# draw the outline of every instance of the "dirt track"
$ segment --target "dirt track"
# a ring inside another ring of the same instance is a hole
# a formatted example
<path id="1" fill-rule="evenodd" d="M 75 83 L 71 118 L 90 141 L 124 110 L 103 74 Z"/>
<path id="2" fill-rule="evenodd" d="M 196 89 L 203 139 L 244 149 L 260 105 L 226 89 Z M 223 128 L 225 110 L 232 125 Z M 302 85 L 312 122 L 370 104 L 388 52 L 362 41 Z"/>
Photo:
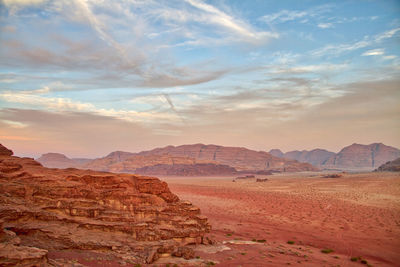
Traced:
<path id="1" fill-rule="evenodd" d="M 168 182 L 170 189 L 182 199 L 189 200 L 201 208 L 203 214 L 208 216 L 213 228 L 211 235 L 220 242 L 228 242 L 257 241 L 249 244 L 226 244 L 219 247 L 222 251 L 215 253 L 200 249 L 198 255 L 222 266 L 271 266 L 294 265 L 315 266 L 360 266 L 360 260 L 352 262 L 350 257 L 360 257 L 373 266 L 399 266 L 400 262 L 400 174 L 384 173 L 373 173 L 369 174 L 346 174 L 340 178 L 321 178 L 321 174 L 296 174 L 270 177 L 268 182 L 257 182 L 253 179 L 232 182 L 232 178 L 163 178 Z M 330 249 L 334 252 L 322 253 L 322 249 Z M 287 244 L 291 240 L 295 244 Z"/>

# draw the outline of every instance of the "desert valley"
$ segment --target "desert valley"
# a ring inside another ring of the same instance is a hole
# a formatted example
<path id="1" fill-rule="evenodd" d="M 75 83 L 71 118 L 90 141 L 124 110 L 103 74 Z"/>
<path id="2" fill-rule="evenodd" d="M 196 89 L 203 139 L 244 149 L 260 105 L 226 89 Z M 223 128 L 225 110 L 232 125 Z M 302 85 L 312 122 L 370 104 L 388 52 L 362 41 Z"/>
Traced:
<path id="1" fill-rule="evenodd" d="M 326 154 L 316 150 L 299 159 L 310 163 L 274 156 L 269 153 L 242 148 L 196 144 L 175 147 L 171 146 L 137 153 L 117 151 L 98 159 L 71 159 L 60 153 L 46 153 L 37 160 L 12 156 L 12 151 L 2 146 L 0 159 L 2 239 L 0 257 L 1 266 L 229 266 L 272 266 L 293 265 L 316 266 L 357 266 L 364 263 L 370 266 L 395 266 L 400 259 L 398 251 L 400 236 L 400 195 L 399 150 L 382 144 L 360 145 L 354 144 L 327 158 Z M 331 162 L 328 169 L 321 170 L 322 162 Z M 304 151 L 297 154 L 308 154 Z"/>

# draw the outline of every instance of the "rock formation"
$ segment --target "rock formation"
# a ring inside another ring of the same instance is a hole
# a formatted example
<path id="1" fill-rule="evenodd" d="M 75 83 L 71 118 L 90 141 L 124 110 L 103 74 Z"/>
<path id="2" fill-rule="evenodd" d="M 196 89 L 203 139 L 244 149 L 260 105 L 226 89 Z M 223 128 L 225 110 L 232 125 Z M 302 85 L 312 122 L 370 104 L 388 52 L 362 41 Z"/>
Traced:
<path id="1" fill-rule="evenodd" d="M 126 160 L 131 157 L 136 155 L 136 153 L 125 152 L 121 151 L 115 151 L 102 158 L 95 159 L 89 162 L 83 166 L 83 168 L 87 169 L 103 171 L 108 171 L 111 165 L 115 164 L 116 163 L 122 162 Z"/>
<path id="2" fill-rule="evenodd" d="M 325 162 L 324 167 L 328 168 L 345 169 L 359 169 L 372 170 L 378 167 L 388 161 L 390 161 L 400 157 L 400 150 L 396 148 L 385 145 L 381 143 L 374 143 L 369 145 L 353 144 L 344 148 L 338 153 L 330 158 Z"/>
<path id="3" fill-rule="evenodd" d="M 190 157 L 199 160 L 213 161 L 216 162 L 233 167 L 239 171 L 275 170 L 278 171 L 304 171 L 317 170 L 316 168 L 306 163 L 300 163 L 296 161 L 278 158 L 264 151 L 256 151 L 238 147 L 229 147 L 213 145 L 193 144 L 195 145 L 169 146 L 148 151 L 140 152 L 139 155 L 158 155 L 167 154 L 175 156 Z"/>
<path id="4" fill-rule="evenodd" d="M 208 163 L 196 163 L 194 164 L 177 164 L 171 165 L 163 164 L 143 167 L 135 170 L 135 173 L 147 175 L 160 175 L 183 176 L 206 176 L 215 175 L 213 176 L 234 175 L 238 173 L 234 168 L 227 165 Z"/>
<path id="5" fill-rule="evenodd" d="M 309 151 L 305 150 L 301 151 L 291 151 L 284 153 L 278 149 L 272 149 L 269 153 L 279 157 L 309 163 L 321 169 L 355 170 L 362 170 L 367 171 L 375 168 L 388 161 L 393 160 L 400 156 L 400 150 L 396 148 L 385 145 L 381 143 L 374 143 L 369 145 L 353 144 L 344 148 L 338 154 L 322 149 L 316 149 Z"/>
<path id="6" fill-rule="evenodd" d="M 187 157 L 181 157 L 164 154 L 162 155 L 135 155 L 128 158 L 123 161 L 109 165 L 108 169 L 113 172 L 135 172 L 138 168 L 149 167 L 160 165 L 172 166 L 173 165 L 192 165 L 200 163 L 215 163 L 202 160 L 197 160 L 193 158 Z"/>
<path id="7" fill-rule="evenodd" d="M 0 227 L 0 266 L 14 266 L 17 262 L 22 266 L 43 266 L 47 261 L 47 251 L 73 249 L 107 252 L 119 258 L 137 263 L 150 263 L 161 256 L 182 256 L 186 258 L 193 257 L 193 251 L 186 245 L 206 242 L 204 236 L 210 229 L 207 219 L 201 215 L 199 209 L 188 202 L 180 201 L 177 196 L 170 192 L 166 183 L 156 178 L 126 174 L 117 174 L 74 169 L 48 169 L 32 159 L 11 156 L 12 152 L 0 145 L 0 217 L 2 221 Z"/>
<path id="8" fill-rule="evenodd" d="M 279 149 L 271 149 L 268 153 L 276 157 L 282 158 L 284 157 L 284 153 Z"/>
<path id="9" fill-rule="evenodd" d="M 235 174 L 236 170 L 230 166 L 218 164 L 216 162 L 203 160 L 197 160 L 193 158 L 174 156 L 165 154 L 161 155 L 153 155 L 132 155 L 119 162 L 115 162 L 104 158 L 92 161 L 81 167 L 83 168 L 95 170 L 105 170 L 113 172 L 117 172 L 134 173 L 148 175 L 166 175 L 189 176 L 229 175 Z M 106 163 L 105 165 L 101 165 L 101 163 Z"/>
<path id="10" fill-rule="evenodd" d="M 311 164 L 315 166 L 320 166 L 324 165 L 327 160 L 331 157 L 335 155 L 335 153 L 322 149 L 316 149 L 309 151 L 305 150 L 301 151 L 290 151 L 285 153 L 283 157 L 289 159 L 298 160 L 296 161 L 302 162 L 306 162 Z"/>
<path id="11" fill-rule="evenodd" d="M 75 159 L 71 159 L 67 157 L 63 154 L 57 153 L 47 153 L 45 154 L 44 154 L 39 158 L 36 160 L 39 162 L 44 166 L 50 168 L 78 168 L 82 166 L 84 164 L 92 160 L 88 159 L 81 159 L 83 158 Z"/>
<path id="12" fill-rule="evenodd" d="M 157 175 L 220 175 L 235 174 L 235 170 L 239 172 L 245 172 L 256 173 L 259 171 L 285 171 L 289 172 L 302 171 L 314 171 L 319 169 L 306 163 L 301 163 L 294 160 L 288 160 L 275 157 L 265 152 L 258 152 L 244 148 L 234 147 L 228 147 L 212 145 L 195 144 L 195 145 L 170 146 L 137 153 L 121 152 L 122 151 L 114 152 L 103 158 L 96 159 L 82 166 L 82 168 L 103 171 L 122 172 L 141 173 Z"/>
<path id="13" fill-rule="evenodd" d="M 398 158 L 392 161 L 389 161 L 377 168 L 375 171 L 387 171 L 396 172 L 400 172 L 400 158 Z"/>

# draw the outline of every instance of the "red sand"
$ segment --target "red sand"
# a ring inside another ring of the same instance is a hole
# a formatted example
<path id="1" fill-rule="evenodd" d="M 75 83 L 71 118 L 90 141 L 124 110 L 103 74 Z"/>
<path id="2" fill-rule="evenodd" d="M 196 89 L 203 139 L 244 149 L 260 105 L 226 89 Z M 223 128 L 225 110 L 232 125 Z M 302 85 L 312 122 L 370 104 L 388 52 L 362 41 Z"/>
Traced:
<path id="1" fill-rule="evenodd" d="M 258 183 L 253 179 L 232 182 L 232 178 L 163 178 L 168 182 L 170 189 L 182 199 L 189 200 L 202 209 L 202 213 L 208 217 L 213 227 L 210 235 L 220 242 L 232 240 L 261 240 L 252 244 L 224 244 L 231 249 L 215 253 L 207 253 L 201 249 L 196 254 L 202 258 L 208 259 L 221 266 L 273 266 L 292 265 L 315 266 L 360 266 L 361 260 L 352 263 L 350 257 L 360 257 L 373 266 L 400 266 L 400 174 L 386 173 L 370 173 L 366 174 L 346 174 L 340 178 L 320 178 L 322 174 L 293 174 L 282 176 L 270 176 L 268 182 Z M 322 253 L 321 249 L 332 249 L 332 253 Z M 287 243 L 294 240 L 294 244 Z"/>

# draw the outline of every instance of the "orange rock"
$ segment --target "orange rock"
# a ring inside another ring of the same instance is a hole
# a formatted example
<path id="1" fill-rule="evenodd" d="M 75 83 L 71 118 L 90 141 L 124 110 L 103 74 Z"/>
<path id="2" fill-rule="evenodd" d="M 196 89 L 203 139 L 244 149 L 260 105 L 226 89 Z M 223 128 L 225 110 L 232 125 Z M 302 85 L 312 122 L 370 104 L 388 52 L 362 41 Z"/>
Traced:
<path id="1" fill-rule="evenodd" d="M 137 263 L 149 263 L 158 258 L 159 254 L 166 253 L 188 257 L 190 249 L 187 244 L 200 242 L 210 229 L 207 220 L 200 216 L 200 210 L 189 203 L 183 202 L 169 190 L 168 185 L 157 178 L 127 174 L 119 174 L 73 169 L 49 169 L 43 167 L 33 159 L 14 157 L 5 149 L 1 150 L 7 152 L 0 155 L 0 216 L 4 221 L 4 227 L 13 232 L 21 239 L 21 244 L 34 248 L 26 250 L 28 254 L 42 255 L 41 260 L 47 260 L 43 250 L 62 250 L 71 248 L 85 250 L 106 250 L 121 258 L 134 257 Z M 20 247 L 13 248 L 2 242 L 2 247 L 8 251 L 14 250 L 21 251 Z"/>

